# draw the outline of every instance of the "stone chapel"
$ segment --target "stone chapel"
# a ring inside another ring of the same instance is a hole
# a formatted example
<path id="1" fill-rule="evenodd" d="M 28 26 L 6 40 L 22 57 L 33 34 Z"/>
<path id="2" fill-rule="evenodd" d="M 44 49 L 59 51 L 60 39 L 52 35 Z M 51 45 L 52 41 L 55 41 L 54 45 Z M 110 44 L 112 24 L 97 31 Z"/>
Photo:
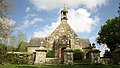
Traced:
<path id="1" fill-rule="evenodd" d="M 37 49 L 41 46 L 45 47 L 47 50 L 54 50 L 55 52 L 55 57 L 62 57 L 62 53 L 65 48 L 66 50 L 66 47 L 69 47 L 74 50 L 76 49 L 80 49 L 84 54 L 84 59 L 91 59 L 90 53 L 89 53 L 92 49 L 92 47 L 90 43 L 89 39 L 84 39 L 79 37 L 71 27 L 68 22 L 67 23 L 68 18 L 67 16 L 68 12 L 65 6 L 64 7 L 62 11 L 61 9 L 61 22 L 58 26 L 49 36 L 44 38 L 38 37 L 32 37 L 29 43 L 28 50 L 28 52 L 35 52 L 35 49 Z"/>

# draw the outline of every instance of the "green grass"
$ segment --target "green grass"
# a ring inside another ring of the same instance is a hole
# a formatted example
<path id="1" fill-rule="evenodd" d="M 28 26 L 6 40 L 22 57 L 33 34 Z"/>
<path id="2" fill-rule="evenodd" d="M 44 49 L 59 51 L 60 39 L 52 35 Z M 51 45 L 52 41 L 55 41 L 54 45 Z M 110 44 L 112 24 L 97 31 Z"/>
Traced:
<path id="1" fill-rule="evenodd" d="M 120 65 L 102 65 L 98 64 L 94 65 L 90 64 L 90 61 L 88 60 L 75 60 L 74 63 L 74 65 L 66 65 L 62 64 L 58 65 L 45 65 L 41 66 L 29 65 L 18 65 L 12 64 L 14 65 L 9 64 L 1 65 L 0 68 L 120 68 Z"/>
<path id="2" fill-rule="evenodd" d="M 90 64 L 92 62 L 89 60 L 74 60 L 74 64 L 82 64 L 87 65 L 85 64 Z"/>
<path id="3" fill-rule="evenodd" d="M 48 65 L 42 66 L 28 65 L 13 65 L 7 64 L 0 67 L 1 68 L 120 68 L 120 65 Z"/>

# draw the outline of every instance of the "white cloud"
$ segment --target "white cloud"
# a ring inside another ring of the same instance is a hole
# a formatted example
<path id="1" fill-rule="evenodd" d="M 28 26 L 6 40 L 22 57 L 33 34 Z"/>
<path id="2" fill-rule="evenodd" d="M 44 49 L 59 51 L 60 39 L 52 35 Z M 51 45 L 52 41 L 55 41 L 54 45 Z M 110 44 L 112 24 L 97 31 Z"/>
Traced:
<path id="1" fill-rule="evenodd" d="M 100 54 L 100 55 L 102 58 L 105 52 L 105 50 L 111 51 L 110 50 L 107 46 L 106 44 L 102 44 L 102 46 L 101 44 L 99 50 L 101 51 Z"/>
<path id="2" fill-rule="evenodd" d="M 80 0 L 80 2 L 88 8 L 91 9 L 93 9 L 99 6 L 105 5 L 106 4 L 108 0 Z"/>
<path id="3" fill-rule="evenodd" d="M 43 21 L 41 18 L 33 18 L 32 20 L 26 19 L 23 21 L 23 25 L 20 26 L 15 29 L 19 29 L 17 30 L 21 29 L 26 28 L 30 26 L 40 22 Z"/>
<path id="4" fill-rule="evenodd" d="M 53 22 L 52 25 L 48 26 L 50 25 L 46 25 L 43 29 L 44 30 L 39 31 L 35 31 L 33 37 L 46 37 L 52 33 L 53 31 L 54 29 L 55 31 L 56 26 L 58 26 L 60 22 L 60 21 L 55 22 L 57 23 Z"/>
<path id="5" fill-rule="evenodd" d="M 96 24 L 99 20 L 99 18 L 97 16 L 94 18 L 89 17 L 91 16 L 91 12 L 90 14 L 86 9 L 80 8 L 76 10 L 72 9 L 68 10 L 69 11 L 68 18 L 68 22 L 71 26 L 73 29 L 74 30 L 76 31 L 74 32 L 83 32 L 90 33 L 92 29 L 92 26 Z"/>
<path id="6" fill-rule="evenodd" d="M 80 5 L 82 5 L 87 8 L 92 9 L 93 9 L 99 6 L 105 5 L 105 3 L 109 0 L 29 0 L 31 3 L 32 4 L 39 10 L 43 9 L 50 10 L 58 8 L 63 7 L 64 4 L 68 5 L 66 6 L 72 8 L 76 8 Z"/>
<path id="7" fill-rule="evenodd" d="M 28 6 L 25 11 L 28 12 L 31 10 L 30 6 L 29 8 Z"/>
<path id="8" fill-rule="evenodd" d="M 28 13 L 27 15 L 26 13 L 25 19 L 28 19 L 37 17 L 38 15 L 30 13 Z"/>
<path id="9" fill-rule="evenodd" d="M 90 33 L 92 30 L 92 26 L 94 26 L 99 20 L 99 18 L 97 17 L 93 18 L 89 17 L 92 15 L 85 9 L 80 8 L 76 10 L 72 9 L 67 10 L 69 11 L 68 16 L 68 24 L 70 24 L 70 25 L 73 29 L 75 32 L 80 33 L 78 32 L 83 32 Z M 56 23 L 54 22 L 53 21 L 52 25 L 48 25 L 45 27 L 44 28 L 42 31 L 35 31 L 34 33 L 34 37 L 37 37 L 35 36 L 40 37 L 42 37 L 40 36 L 44 37 L 48 36 L 58 25 L 60 22 L 61 21 L 57 21 Z M 58 17 L 59 19 L 60 20 L 60 16 Z"/>
<path id="10" fill-rule="evenodd" d="M 36 23 L 39 23 L 44 20 L 43 19 L 39 17 L 38 16 L 37 14 L 34 13 L 32 13 L 31 8 L 29 7 L 26 8 L 26 12 L 29 12 L 29 13 L 28 13 L 25 15 L 24 20 L 22 21 L 22 25 L 19 24 L 18 26 L 16 27 L 16 30 L 23 29 L 23 28 L 26 28 L 32 25 L 36 25 Z M 30 11 L 30 12 L 29 12 Z"/>
<path id="11" fill-rule="evenodd" d="M 39 21 L 43 21 L 42 20 L 41 18 L 34 18 L 31 20 L 26 20 L 22 23 L 24 23 L 23 27 L 27 27 L 31 25 L 33 25 L 39 22 Z"/>

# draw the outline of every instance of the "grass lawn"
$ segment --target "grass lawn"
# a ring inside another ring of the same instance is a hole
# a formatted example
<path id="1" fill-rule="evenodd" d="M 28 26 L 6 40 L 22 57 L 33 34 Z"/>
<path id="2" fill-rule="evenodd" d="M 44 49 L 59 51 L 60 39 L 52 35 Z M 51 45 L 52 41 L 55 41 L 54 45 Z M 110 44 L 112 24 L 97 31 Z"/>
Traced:
<path id="1" fill-rule="evenodd" d="M 91 62 L 87 60 L 75 60 L 74 63 L 74 65 L 62 65 L 64 64 L 58 65 L 46 65 L 42 66 L 28 65 L 13 65 L 9 64 L 1 65 L 0 68 L 120 68 L 120 65 L 99 65 L 101 64 L 97 65 L 93 65 L 89 63 Z"/>
<path id="2" fill-rule="evenodd" d="M 15 65 L 5 64 L 7 65 L 0 66 L 0 68 L 120 68 L 120 65 L 48 65 L 42 66 L 28 65 Z"/>

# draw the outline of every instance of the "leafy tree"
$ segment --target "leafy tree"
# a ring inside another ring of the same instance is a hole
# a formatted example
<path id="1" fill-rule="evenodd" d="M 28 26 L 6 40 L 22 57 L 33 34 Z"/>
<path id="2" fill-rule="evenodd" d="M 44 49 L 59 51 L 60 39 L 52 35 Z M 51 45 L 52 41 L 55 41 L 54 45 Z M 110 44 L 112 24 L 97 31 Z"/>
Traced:
<path id="1" fill-rule="evenodd" d="M 17 51 L 27 51 L 27 49 L 28 43 L 24 41 L 26 41 L 26 35 L 24 33 L 20 32 L 18 32 L 17 39 L 17 44 L 18 48 Z"/>
<path id="2" fill-rule="evenodd" d="M 103 56 L 109 58 L 112 56 L 110 51 L 106 50 L 105 51 L 105 52 Z"/>
<path id="3" fill-rule="evenodd" d="M 27 42 L 23 42 L 18 46 L 17 51 L 22 52 L 27 52 L 28 43 Z"/>
<path id="4" fill-rule="evenodd" d="M 13 31 L 13 24 L 11 24 L 9 17 L 9 16 L 11 13 L 12 8 L 13 6 L 13 2 L 12 2 L 9 0 L 0 0 L 0 54 L 1 64 L 2 62 L 2 61 L 6 59 L 6 53 L 8 48 L 7 48 L 6 44 L 7 40 L 6 39 L 10 36 L 12 31 Z"/>
<path id="5" fill-rule="evenodd" d="M 20 44 L 25 41 L 26 41 L 26 35 L 24 33 L 20 32 L 19 31 L 17 36 L 18 40 L 17 38 L 18 44 Z"/>
<path id="6" fill-rule="evenodd" d="M 84 53 L 79 50 L 81 49 L 75 49 L 74 52 L 73 57 L 74 55 L 74 60 L 82 60 L 84 56 L 83 54 Z"/>
<path id="7" fill-rule="evenodd" d="M 0 0 L 0 16 L 1 18 L 8 17 L 8 16 L 11 12 L 11 10 L 13 6 L 13 2 L 12 2 L 9 0 Z"/>
<path id="8" fill-rule="evenodd" d="M 12 34 L 9 40 L 8 46 L 16 47 L 17 48 L 18 47 L 18 43 L 17 38 L 18 40 L 17 36 L 13 35 Z"/>
<path id="9" fill-rule="evenodd" d="M 16 35 L 11 36 L 13 35 L 11 35 L 10 39 L 9 37 L 9 41 L 8 45 L 11 46 L 15 47 L 16 48 L 21 47 L 19 46 L 24 45 L 24 43 L 26 40 L 26 35 L 23 33 L 22 32 L 18 32 L 18 34 Z"/>
<path id="10" fill-rule="evenodd" d="M 107 47 L 109 47 L 111 52 L 114 51 L 117 46 L 120 45 L 120 17 L 114 17 L 116 18 L 108 19 L 104 25 L 102 26 L 101 27 L 101 28 L 98 34 L 99 36 L 97 39 L 97 43 L 102 44 L 107 44 Z"/>
<path id="11" fill-rule="evenodd" d="M 7 46 L 7 51 L 16 51 L 16 48 L 12 46 Z"/>

